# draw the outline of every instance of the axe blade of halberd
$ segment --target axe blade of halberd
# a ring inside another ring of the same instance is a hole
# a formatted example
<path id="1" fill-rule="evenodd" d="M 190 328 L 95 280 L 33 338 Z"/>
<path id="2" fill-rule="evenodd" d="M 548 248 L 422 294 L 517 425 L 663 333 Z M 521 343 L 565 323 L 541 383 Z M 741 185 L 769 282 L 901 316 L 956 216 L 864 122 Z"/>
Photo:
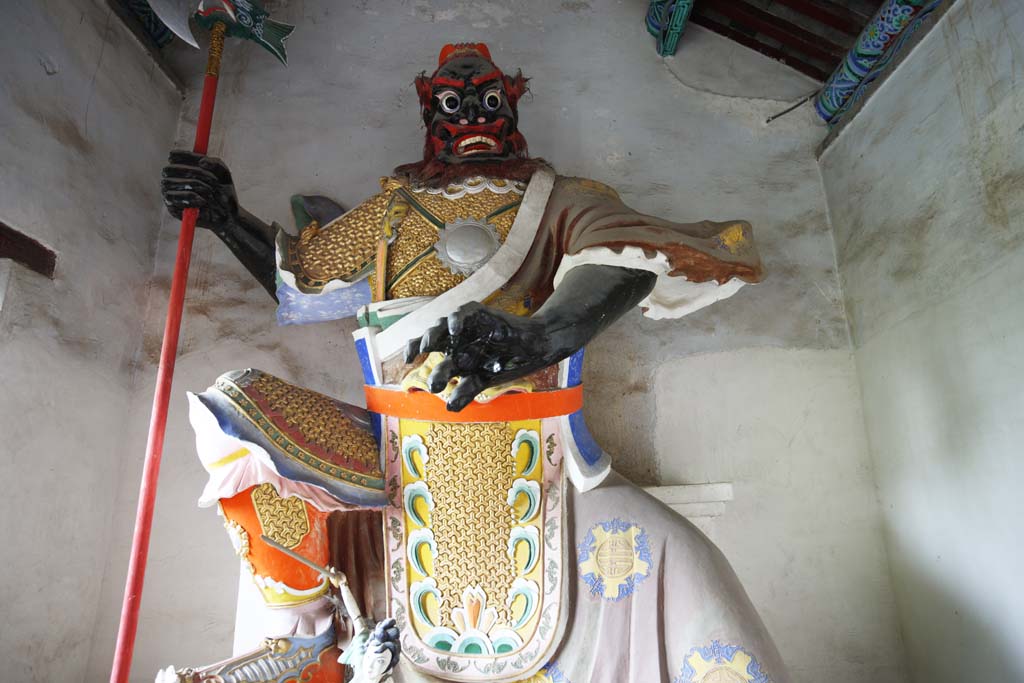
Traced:
<path id="1" fill-rule="evenodd" d="M 255 42 L 275 56 L 283 64 L 287 63 L 285 42 L 294 30 L 294 26 L 269 19 L 269 13 L 255 0 L 149 0 L 152 9 L 171 31 L 193 46 L 200 47 L 190 28 L 190 20 L 194 15 L 199 26 L 210 29 L 219 23 L 225 24 L 228 36 Z"/>
<path id="2" fill-rule="evenodd" d="M 161 21 L 174 33 L 184 41 L 197 48 L 199 44 L 192 32 L 189 23 L 190 18 L 196 12 L 201 0 L 149 0 L 149 5 Z"/>

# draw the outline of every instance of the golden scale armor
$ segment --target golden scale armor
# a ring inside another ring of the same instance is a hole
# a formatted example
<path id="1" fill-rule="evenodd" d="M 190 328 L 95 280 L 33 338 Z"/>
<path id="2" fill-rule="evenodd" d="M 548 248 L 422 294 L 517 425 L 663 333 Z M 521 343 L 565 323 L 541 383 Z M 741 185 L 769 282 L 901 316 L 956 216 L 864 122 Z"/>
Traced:
<path id="1" fill-rule="evenodd" d="M 461 283 L 472 271 L 472 263 L 462 269 L 444 262 L 444 237 L 464 223 L 493 229 L 496 236 L 495 250 L 506 238 L 514 221 L 525 190 L 525 183 L 500 179 L 474 178 L 459 185 L 438 189 L 411 188 L 394 178 L 381 178 L 381 192 L 324 227 L 313 223 L 305 227 L 298 238 L 285 237 L 282 243 L 281 267 L 295 274 L 297 288 L 304 293 L 318 293 L 332 280 L 353 281 L 369 275 L 374 301 L 422 296 L 436 296 Z M 479 261 L 480 266 L 492 254 L 483 254 Z M 385 273 L 382 295 L 380 276 Z"/>

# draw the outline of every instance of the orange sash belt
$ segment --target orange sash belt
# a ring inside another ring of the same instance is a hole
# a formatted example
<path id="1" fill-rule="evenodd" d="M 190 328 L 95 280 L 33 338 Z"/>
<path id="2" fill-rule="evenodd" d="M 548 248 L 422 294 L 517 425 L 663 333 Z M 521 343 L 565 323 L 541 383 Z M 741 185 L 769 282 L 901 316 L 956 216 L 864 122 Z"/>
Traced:
<path id="1" fill-rule="evenodd" d="M 368 411 L 401 418 L 438 422 L 502 422 L 553 417 L 571 414 L 582 408 L 582 386 L 541 392 L 504 394 L 485 403 L 473 402 L 459 412 L 448 411 L 444 400 L 438 396 L 425 391 L 410 392 L 376 386 L 364 385 Z"/>

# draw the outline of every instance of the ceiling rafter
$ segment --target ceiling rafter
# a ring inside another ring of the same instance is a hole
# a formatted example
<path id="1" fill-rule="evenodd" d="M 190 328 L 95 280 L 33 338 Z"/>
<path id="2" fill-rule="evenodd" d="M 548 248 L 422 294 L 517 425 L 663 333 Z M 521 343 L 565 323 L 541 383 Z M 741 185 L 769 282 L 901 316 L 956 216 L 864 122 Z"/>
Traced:
<path id="1" fill-rule="evenodd" d="M 853 10 L 842 5 L 822 0 L 773 0 L 773 4 L 783 5 L 813 20 L 851 36 L 856 36 L 862 29 L 869 17 L 858 13 Z"/>
<path id="2" fill-rule="evenodd" d="M 694 14 L 691 19 L 692 23 L 699 25 L 743 45 L 784 63 L 816 80 L 823 81 L 828 77 L 828 72 L 808 62 L 804 61 L 777 48 L 759 41 L 737 29 L 714 20 L 702 14 Z"/>
<path id="3" fill-rule="evenodd" d="M 841 58 L 845 54 L 846 49 L 792 23 L 754 6 L 743 0 L 704 0 L 701 6 L 707 10 L 711 10 L 718 14 L 757 32 L 763 34 L 796 51 L 807 56 L 827 62 Z"/>
<path id="4" fill-rule="evenodd" d="M 782 62 L 819 81 L 824 81 L 842 60 L 871 17 L 870 12 L 874 3 L 880 4 L 882 0 L 696 0 L 690 21 Z"/>

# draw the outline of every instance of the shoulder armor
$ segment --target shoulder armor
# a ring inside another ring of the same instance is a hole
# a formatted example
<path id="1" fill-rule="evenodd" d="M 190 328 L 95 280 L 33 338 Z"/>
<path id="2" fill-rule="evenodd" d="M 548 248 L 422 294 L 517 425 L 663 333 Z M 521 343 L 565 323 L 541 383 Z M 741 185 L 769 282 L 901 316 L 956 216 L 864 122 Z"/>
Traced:
<path id="1" fill-rule="evenodd" d="M 392 178 L 381 178 L 382 191 L 324 225 L 314 219 L 301 229 L 297 237 L 281 231 L 278 236 L 278 254 L 279 268 L 294 275 L 296 287 L 300 292 L 311 294 L 319 293 L 330 282 L 336 280 L 352 282 L 367 274 L 373 265 L 378 241 L 388 228 L 388 211 L 392 193 L 402 183 Z"/>
<path id="2" fill-rule="evenodd" d="M 371 417 L 366 410 L 340 402 L 318 393 L 288 383 L 272 375 L 253 369 L 223 374 L 213 386 L 198 397 L 216 417 L 223 431 L 260 446 L 267 451 L 278 473 L 283 477 L 320 487 L 344 503 L 372 507 L 385 503 L 384 483 L 380 465 L 379 445 L 373 430 Z"/>

